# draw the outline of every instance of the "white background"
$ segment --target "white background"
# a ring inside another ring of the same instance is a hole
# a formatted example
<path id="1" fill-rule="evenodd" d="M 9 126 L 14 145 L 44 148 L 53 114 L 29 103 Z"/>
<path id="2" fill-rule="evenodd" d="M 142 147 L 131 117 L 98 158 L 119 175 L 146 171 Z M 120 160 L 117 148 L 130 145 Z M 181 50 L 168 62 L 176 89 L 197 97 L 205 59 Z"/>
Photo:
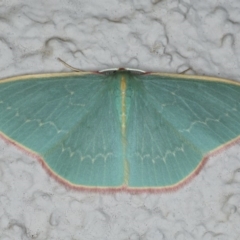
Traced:
<path id="1" fill-rule="evenodd" d="M 124 67 L 137 68 L 148 71 L 179 73 L 187 70 L 187 74 L 207 75 L 240 80 L 240 1 L 236 0 L 226 1 L 222 0 L 137 0 L 68 0 L 40 0 L 36 1 L 24 0 L 1 0 L 0 7 L 0 79 L 21 74 L 70 71 L 57 60 L 58 56 L 75 67 L 85 70 L 98 70 L 115 67 Z M 141 194 L 133 195 L 126 193 L 106 194 L 79 192 L 67 189 L 48 176 L 37 161 L 1 140 L 0 145 L 0 240 L 36 239 L 40 240 L 49 239 L 63 240 L 78 239 L 110 240 L 114 239 L 127 240 L 147 239 L 156 240 L 166 239 L 189 240 L 193 239 L 210 240 L 240 240 L 240 146 L 236 145 L 215 157 L 211 158 L 198 176 L 186 186 L 174 193 L 162 194 Z"/>

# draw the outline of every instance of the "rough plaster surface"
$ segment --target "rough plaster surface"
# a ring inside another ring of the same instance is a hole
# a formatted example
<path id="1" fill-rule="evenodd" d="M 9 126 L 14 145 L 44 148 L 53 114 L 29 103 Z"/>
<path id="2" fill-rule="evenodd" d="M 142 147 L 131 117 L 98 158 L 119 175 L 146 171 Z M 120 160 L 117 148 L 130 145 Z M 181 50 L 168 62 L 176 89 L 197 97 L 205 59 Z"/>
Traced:
<path id="1" fill-rule="evenodd" d="M 98 0 L 60 0 L 37 1 L 23 0 L 1 0 L 0 5 L 0 78 L 23 74 L 68 71 L 63 65 L 56 60 L 59 56 L 73 66 L 86 70 L 98 70 L 114 67 L 124 67 L 139 68 L 144 70 L 179 73 L 185 71 L 189 74 L 208 75 L 240 80 L 240 1 L 208 0 L 203 1 L 193 0 L 129 0 Z M 131 240 L 143 239 L 156 240 L 166 239 L 189 240 L 193 239 L 210 240 L 240 240 L 240 145 L 233 146 L 226 151 L 210 159 L 202 171 L 191 183 L 174 193 L 162 194 L 141 194 L 133 195 L 125 193 L 109 194 L 78 192 L 67 189 L 48 176 L 37 161 L 1 140 L 0 145 L 0 240 L 52 239 L 61 240 L 79 239 L 110 240 L 114 239 Z"/>

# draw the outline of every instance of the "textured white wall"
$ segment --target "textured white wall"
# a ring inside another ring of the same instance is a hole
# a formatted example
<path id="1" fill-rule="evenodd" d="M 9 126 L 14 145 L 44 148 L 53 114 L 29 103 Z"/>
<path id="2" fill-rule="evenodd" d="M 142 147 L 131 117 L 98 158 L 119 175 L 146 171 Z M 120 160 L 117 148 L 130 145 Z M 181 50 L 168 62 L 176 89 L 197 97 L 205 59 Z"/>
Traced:
<path id="1" fill-rule="evenodd" d="M 239 54 L 240 50 L 240 1 L 208 0 L 203 1 L 193 0 L 117 0 L 60 0 L 37 1 L 23 0 L 2 0 L 0 4 L 0 78 L 8 77 L 21 74 L 51 72 L 70 71 L 55 59 L 59 56 L 73 66 L 86 70 L 98 70 L 114 67 L 125 67 L 138 68 L 149 71 L 168 72 L 186 72 L 192 74 L 216 76 L 240 80 Z M 31 158 L 0 140 L 0 240 L 53 239 L 60 240 L 81 239 L 108 240 L 117 239 L 147 239 L 156 240 L 167 239 L 188 240 L 195 239 L 208 240 L 213 239 L 224 240 L 239 239 L 240 207 L 240 146 L 238 145 L 211 159 L 199 175 L 189 184 L 175 193 L 165 194 L 147 194 L 133 195 L 122 193 L 107 195 L 77 192 L 66 189 L 49 177 L 36 160 Z"/>

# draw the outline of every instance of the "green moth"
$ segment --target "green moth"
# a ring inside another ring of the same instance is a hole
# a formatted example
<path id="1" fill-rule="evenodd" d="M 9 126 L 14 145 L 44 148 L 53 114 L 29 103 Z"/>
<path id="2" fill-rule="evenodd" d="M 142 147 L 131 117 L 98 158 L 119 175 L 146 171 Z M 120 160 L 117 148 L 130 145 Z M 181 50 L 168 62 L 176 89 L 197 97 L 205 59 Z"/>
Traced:
<path id="1" fill-rule="evenodd" d="M 67 73 L 31 75 L 15 77 L 0 81 L 0 127 L 1 137 L 17 146 L 37 158 L 54 178 L 70 187 L 78 189 L 97 190 L 158 191 L 174 190 L 188 181 L 199 172 L 208 158 L 213 154 L 238 140 L 240 136 L 240 84 L 234 81 L 208 77 L 190 76 L 174 74 L 151 73 L 143 73 L 123 69 L 96 73 Z"/>

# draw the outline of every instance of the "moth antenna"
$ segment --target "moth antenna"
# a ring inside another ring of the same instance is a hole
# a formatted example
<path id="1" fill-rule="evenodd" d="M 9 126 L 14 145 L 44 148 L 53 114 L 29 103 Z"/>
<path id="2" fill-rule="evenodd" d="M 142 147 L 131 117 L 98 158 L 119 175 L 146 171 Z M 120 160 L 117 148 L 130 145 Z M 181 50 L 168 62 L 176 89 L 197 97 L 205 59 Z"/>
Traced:
<path id="1" fill-rule="evenodd" d="M 85 72 L 81 70 L 73 67 L 68 64 L 60 58 L 57 58 L 60 62 L 68 68 L 69 68 L 74 71 L 77 72 Z"/>

